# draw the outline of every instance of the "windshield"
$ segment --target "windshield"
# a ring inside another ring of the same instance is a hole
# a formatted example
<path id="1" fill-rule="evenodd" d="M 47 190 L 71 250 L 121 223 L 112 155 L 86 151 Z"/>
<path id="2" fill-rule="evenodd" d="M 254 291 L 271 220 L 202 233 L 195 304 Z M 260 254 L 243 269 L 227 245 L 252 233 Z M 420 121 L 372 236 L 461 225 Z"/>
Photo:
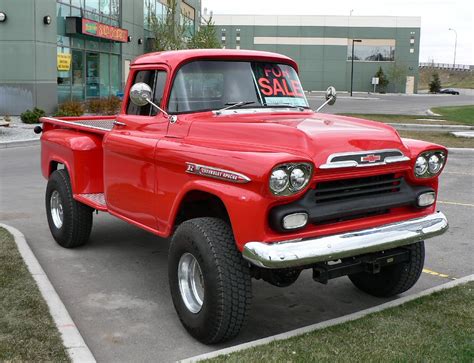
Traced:
<path id="1" fill-rule="evenodd" d="M 271 107 L 309 107 L 296 71 L 290 65 L 261 62 L 228 61 L 194 61 L 182 66 L 176 76 L 172 88 L 167 112 L 174 113 L 180 113 L 210 110 L 218 110 L 241 102 L 240 108 Z"/>

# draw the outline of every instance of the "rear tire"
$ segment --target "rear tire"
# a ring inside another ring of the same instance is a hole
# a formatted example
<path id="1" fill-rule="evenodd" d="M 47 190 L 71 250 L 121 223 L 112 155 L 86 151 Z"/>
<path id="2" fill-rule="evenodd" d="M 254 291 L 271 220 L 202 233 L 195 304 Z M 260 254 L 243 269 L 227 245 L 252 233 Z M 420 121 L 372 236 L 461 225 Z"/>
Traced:
<path id="1" fill-rule="evenodd" d="M 383 267 L 379 273 L 373 274 L 365 272 L 349 275 L 349 278 L 357 288 L 371 295 L 379 297 L 389 297 L 403 293 L 412 287 L 418 280 L 423 270 L 425 253 L 424 245 L 423 241 L 404 247 L 410 250 L 410 257 L 409 261 L 395 265 Z"/>
<path id="2" fill-rule="evenodd" d="M 215 344 L 231 339 L 239 333 L 245 322 L 249 309 L 251 298 L 251 277 L 248 264 L 242 257 L 241 253 L 237 250 L 231 228 L 227 223 L 220 219 L 207 217 L 188 220 L 180 225 L 174 235 L 170 245 L 168 270 L 171 295 L 177 313 L 183 325 L 190 334 L 198 340 L 206 344 Z"/>
<path id="3" fill-rule="evenodd" d="M 68 172 L 64 169 L 53 171 L 50 177 L 47 186 L 45 200 L 47 217 L 50 230 L 57 243 L 63 247 L 68 248 L 72 248 L 80 246 L 87 242 L 91 233 L 93 218 L 92 214 L 93 210 L 92 208 L 74 200 Z"/>

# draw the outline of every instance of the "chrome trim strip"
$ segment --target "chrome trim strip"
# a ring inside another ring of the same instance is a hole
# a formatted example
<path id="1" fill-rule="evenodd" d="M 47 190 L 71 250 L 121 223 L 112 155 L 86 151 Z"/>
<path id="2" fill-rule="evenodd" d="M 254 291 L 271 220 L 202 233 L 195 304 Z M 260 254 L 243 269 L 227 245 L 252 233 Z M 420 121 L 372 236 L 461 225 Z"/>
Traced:
<path id="1" fill-rule="evenodd" d="M 363 230 L 328 236 L 296 241 L 284 241 L 271 244 L 260 242 L 249 242 L 245 244 L 243 251 L 243 257 L 255 265 L 264 268 L 284 268 L 302 266 L 375 252 L 394 248 L 418 242 L 444 233 L 448 228 L 448 222 L 446 217 L 441 211 L 426 216 Z"/>
<path id="2" fill-rule="evenodd" d="M 381 150 L 371 150 L 356 152 L 349 152 L 335 153 L 330 155 L 327 160 L 326 163 L 319 166 L 320 169 L 332 169 L 336 168 L 357 167 L 364 167 L 385 165 L 399 162 L 408 161 L 411 159 L 404 155 L 400 150 L 396 149 L 383 149 Z M 345 156 L 360 155 L 368 154 L 385 153 L 389 152 L 397 152 L 401 155 L 397 156 L 390 156 L 386 157 L 383 161 L 366 164 L 359 164 L 356 160 L 342 161 L 337 161 L 333 162 L 332 160 L 337 157 Z"/>
<path id="3" fill-rule="evenodd" d="M 237 172 L 227 170 L 209 166 L 205 165 L 197 164 L 189 162 L 186 162 L 186 173 L 217 179 L 242 184 L 247 183 L 251 181 L 251 179 L 245 175 Z"/>
<path id="4" fill-rule="evenodd" d="M 216 112 L 219 110 L 213 110 L 212 113 L 217 116 L 231 115 L 236 114 L 255 114 L 275 112 L 296 112 L 311 111 L 310 109 L 302 106 L 299 110 L 297 105 L 295 108 L 290 107 L 286 108 L 287 107 L 276 107 L 246 108 L 222 110 L 220 112 Z"/>

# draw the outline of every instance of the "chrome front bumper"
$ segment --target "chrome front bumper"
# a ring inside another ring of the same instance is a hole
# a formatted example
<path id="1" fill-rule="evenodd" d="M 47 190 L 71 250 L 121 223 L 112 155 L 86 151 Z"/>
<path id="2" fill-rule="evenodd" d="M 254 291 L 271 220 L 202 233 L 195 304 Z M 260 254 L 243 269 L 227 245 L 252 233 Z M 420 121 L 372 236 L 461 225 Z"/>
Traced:
<path id="1" fill-rule="evenodd" d="M 440 211 L 427 216 L 363 230 L 356 231 L 304 240 L 292 240 L 269 244 L 261 242 L 249 242 L 244 245 L 243 257 L 255 265 L 266 268 L 284 268 L 309 265 L 319 262 L 330 261 L 394 248 L 418 242 L 444 233 L 448 228 L 448 222 L 446 216 Z"/>

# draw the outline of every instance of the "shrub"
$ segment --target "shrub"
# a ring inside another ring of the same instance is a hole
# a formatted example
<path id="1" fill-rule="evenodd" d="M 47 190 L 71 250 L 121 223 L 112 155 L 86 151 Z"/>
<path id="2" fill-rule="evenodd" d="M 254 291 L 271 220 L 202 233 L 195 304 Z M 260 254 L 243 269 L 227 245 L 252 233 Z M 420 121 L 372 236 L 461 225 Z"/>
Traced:
<path id="1" fill-rule="evenodd" d="M 429 84 L 429 91 L 432 93 L 436 93 L 440 91 L 441 87 L 441 82 L 438 73 L 433 73 L 431 82 Z"/>
<path id="2" fill-rule="evenodd" d="M 46 114 L 44 110 L 35 107 L 33 110 L 27 110 L 20 115 L 20 117 L 23 123 L 30 124 L 39 123 L 39 119 L 42 117 L 46 116 Z"/>
<path id="3" fill-rule="evenodd" d="M 82 103 L 77 101 L 66 101 L 58 106 L 58 110 L 55 114 L 56 117 L 67 117 L 82 116 L 84 113 L 84 107 Z"/>
<path id="4" fill-rule="evenodd" d="M 379 78 L 379 82 L 378 87 L 380 93 L 385 93 L 387 85 L 389 84 L 389 80 L 387 79 L 385 74 L 383 71 L 382 67 L 379 67 L 379 69 L 374 76 Z"/>
<path id="5" fill-rule="evenodd" d="M 114 96 L 110 96 L 112 97 L 96 99 L 92 99 L 87 102 L 87 109 L 89 113 L 101 115 L 114 115 L 118 113 L 120 109 L 121 103 L 122 102 L 120 98 Z"/>

